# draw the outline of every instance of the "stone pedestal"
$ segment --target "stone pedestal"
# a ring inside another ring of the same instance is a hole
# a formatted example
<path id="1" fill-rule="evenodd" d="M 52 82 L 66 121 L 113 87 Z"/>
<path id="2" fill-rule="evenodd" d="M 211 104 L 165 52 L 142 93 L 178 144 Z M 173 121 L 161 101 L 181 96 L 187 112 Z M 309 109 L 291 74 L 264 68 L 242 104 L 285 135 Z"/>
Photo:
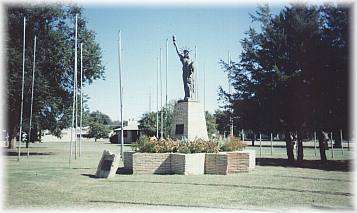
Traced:
<path id="1" fill-rule="evenodd" d="M 185 101 L 181 100 L 176 103 L 174 110 L 172 126 L 171 133 L 171 137 L 180 139 L 185 138 L 189 140 L 199 139 L 208 140 L 208 136 L 206 122 L 203 107 L 198 101 L 193 100 L 189 100 Z"/>

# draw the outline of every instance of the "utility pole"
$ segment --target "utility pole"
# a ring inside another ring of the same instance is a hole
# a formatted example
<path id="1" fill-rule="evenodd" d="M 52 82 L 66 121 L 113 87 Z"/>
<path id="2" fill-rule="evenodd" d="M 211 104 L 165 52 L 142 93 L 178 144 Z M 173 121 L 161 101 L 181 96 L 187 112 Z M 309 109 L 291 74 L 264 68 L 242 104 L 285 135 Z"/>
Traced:
<path id="1" fill-rule="evenodd" d="M 118 49 L 119 67 L 119 84 L 120 102 L 120 111 L 121 129 L 120 139 L 121 143 L 121 157 L 123 160 L 123 150 L 124 146 L 123 127 L 124 129 L 123 120 L 123 95 L 122 76 L 122 45 L 121 36 L 121 32 L 119 29 L 119 36 Z"/>
<path id="2" fill-rule="evenodd" d="M 20 130 L 19 134 L 18 151 L 18 159 L 16 160 L 20 161 L 21 150 L 22 134 L 23 113 L 23 105 L 24 87 L 25 67 L 25 48 L 26 42 L 25 44 L 26 34 L 26 17 L 24 17 L 23 24 L 23 55 L 22 72 L 22 82 L 21 99 L 21 104 L 20 121 Z"/>
<path id="3" fill-rule="evenodd" d="M 34 38 L 33 59 L 33 64 L 32 77 L 32 81 L 31 98 L 30 113 L 29 130 L 29 140 L 27 142 L 27 157 L 29 157 L 29 143 L 31 139 L 32 122 L 33 104 L 34 85 L 35 72 L 35 68 L 36 50 L 36 35 Z"/>

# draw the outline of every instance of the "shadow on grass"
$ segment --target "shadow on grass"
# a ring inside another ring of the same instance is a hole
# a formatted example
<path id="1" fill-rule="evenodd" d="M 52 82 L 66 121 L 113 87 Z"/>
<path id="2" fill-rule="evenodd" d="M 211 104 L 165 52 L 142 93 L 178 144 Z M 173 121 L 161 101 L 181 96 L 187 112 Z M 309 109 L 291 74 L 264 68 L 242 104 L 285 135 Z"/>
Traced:
<path id="1" fill-rule="evenodd" d="M 89 174 L 81 174 L 82 176 L 86 176 L 90 178 L 96 179 L 100 179 L 99 178 L 95 176 L 97 175 Z"/>
<path id="2" fill-rule="evenodd" d="M 45 155 L 53 155 L 56 153 L 50 152 L 29 152 L 30 157 L 31 156 L 35 156 L 40 155 L 38 156 Z M 6 151 L 2 152 L 5 154 L 3 155 L 10 156 L 18 156 L 18 152 L 17 151 L 9 150 L 10 151 Z M 27 156 L 27 151 L 23 151 L 25 152 L 21 152 L 20 155 L 21 156 Z"/>
<path id="3" fill-rule="evenodd" d="M 132 180 L 134 181 L 126 180 L 123 180 L 119 181 L 112 181 L 110 182 L 131 183 L 140 183 L 157 184 L 182 185 L 203 186 L 225 187 L 230 187 L 250 189 L 257 190 L 270 190 L 285 191 L 290 192 L 311 193 L 324 195 L 329 194 L 327 195 L 345 196 L 352 196 L 352 194 L 347 192 L 342 192 L 322 191 L 308 190 L 304 189 L 288 188 L 273 187 L 265 186 L 256 186 L 248 185 L 228 184 L 217 184 L 209 183 L 205 184 L 201 183 L 183 183 L 159 181 L 138 181 Z"/>
<path id="4" fill-rule="evenodd" d="M 172 204 L 158 203 L 140 202 L 126 201 L 122 201 L 102 200 L 91 200 L 88 202 L 93 203 L 106 203 L 119 204 L 138 205 L 153 206 L 172 207 L 191 208 L 200 208 L 219 209 L 223 209 L 221 208 L 228 209 L 233 209 L 237 210 L 238 209 L 243 209 L 241 208 L 232 208 L 216 207 L 201 205 L 196 205 Z M 254 210 L 253 208 L 252 210 Z"/>
<path id="5" fill-rule="evenodd" d="M 116 174 L 121 174 L 128 175 L 133 174 L 133 171 L 127 168 L 123 167 L 119 167 L 116 172 Z"/>
<path id="6" fill-rule="evenodd" d="M 351 182 L 351 180 L 349 179 L 341 179 L 331 178 L 315 177 L 296 176 L 288 175 L 274 175 L 272 176 L 279 177 L 293 178 L 302 179 L 310 180 L 323 181 L 329 181 L 346 182 Z"/>
<path id="7" fill-rule="evenodd" d="M 303 168 L 316 169 L 328 171 L 338 171 L 349 172 L 351 169 L 351 164 L 350 160 L 329 160 L 325 162 L 323 162 L 319 160 L 304 160 L 301 162 L 290 162 L 286 159 L 282 158 L 256 158 L 257 165 L 262 166 L 273 166 L 290 167 Z"/>

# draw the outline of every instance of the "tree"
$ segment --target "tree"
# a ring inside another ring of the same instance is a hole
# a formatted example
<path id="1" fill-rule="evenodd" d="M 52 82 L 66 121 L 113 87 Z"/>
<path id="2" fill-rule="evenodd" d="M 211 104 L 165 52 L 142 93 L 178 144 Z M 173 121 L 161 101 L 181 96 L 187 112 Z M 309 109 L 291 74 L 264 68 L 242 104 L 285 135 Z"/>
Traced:
<path id="1" fill-rule="evenodd" d="M 96 122 L 94 121 L 89 124 L 90 127 L 88 136 L 91 138 L 95 138 L 95 141 L 97 141 L 97 139 L 104 138 L 108 138 L 110 130 L 107 126 L 101 123 Z"/>
<path id="2" fill-rule="evenodd" d="M 218 133 L 217 128 L 216 120 L 214 116 L 214 115 L 211 114 L 207 111 L 205 111 L 205 117 L 207 128 L 208 136 L 211 137 L 212 137 L 213 134 L 217 134 Z"/>
<path id="3" fill-rule="evenodd" d="M 86 112 L 84 117 L 87 119 L 84 119 L 84 125 L 90 125 L 90 123 L 94 122 L 99 123 L 105 125 L 111 125 L 113 123 L 108 115 L 105 114 L 97 110 L 90 113 L 88 112 Z"/>
<path id="4" fill-rule="evenodd" d="M 234 94 L 229 94 L 220 88 L 220 96 L 226 103 L 225 109 L 231 110 L 240 126 L 251 128 L 257 127 L 262 131 L 279 131 L 285 133 L 285 137 L 288 157 L 290 161 L 294 160 L 292 140 L 296 139 L 298 146 L 297 160 L 303 160 L 302 136 L 306 131 L 318 130 L 319 140 L 323 130 L 331 130 L 347 126 L 347 94 L 348 83 L 347 79 L 348 73 L 348 25 L 349 8 L 329 5 L 320 7 L 303 5 L 292 5 L 284 8 L 275 17 L 271 14 L 268 6 L 259 7 L 255 15 L 252 15 L 252 20 L 261 23 L 260 33 L 251 27 L 247 32 L 246 37 L 241 42 L 243 50 L 240 56 L 240 60 L 229 65 L 221 61 L 222 67 L 227 73 L 234 90 Z M 320 142 L 320 153 L 324 152 L 324 141 Z"/>
<path id="5" fill-rule="evenodd" d="M 230 131 L 229 114 L 227 111 L 217 110 L 216 110 L 214 114 L 215 120 L 216 125 L 217 123 L 217 131 L 222 135 L 224 135 Z"/>
<path id="6" fill-rule="evenodd" d="M 74 32 L 75 14 L 78 14 L 78 45 L 83 42 L 83 78 L 84 84 L 89 84 L 96 80 L 104 77 L 104 67 L 101 60 L 102 54 L 101 50 L 98 44 L 95 40 L 95 33 L 87 28 L 85 19 L 82 14 L 82 9 L 74 6 L 52 5 L 47 5 L 39 7 L 35 5 L 31 7 L 14 7 L 10 6 L 6 8 L 8 37 L 6 38 L 7 64 L 7 69 L 8 73 L 6 94 L 7 96 L 7 127 L 10 139 L 9 148 L 14 148 L 15 136 L 19 129 L 21 98 L 21 89 L 22 73 L 21 69 L 22 59 L 23 23 L 23 18 L 26 17 L 26 22 L 25 85 L 23 122 L 28 123 L 30 104 L 32 73 L 33 39 L 36 34 L 37 36 L 35 84 L 33 112 L 33 127 L 39 131 L 47 128 L 54 135 L 60 136 L 61 130 L 70 126 L 73 95 L 74 63 Z"/>
<path id="7" fill-rule="evenodd" d="M 149 136 L 156 136 L 156 117 L 157 113 L 156 112 L 149 112 L 143 114 L 141 119 L 139 121 L 139 129 L 145 134 Z M 171 132 L 171 128 L 173 116 L 173 113 L 175 101 L 170 101 L 167 106 L 163 107 L 163 111 L 164 125 L 164 136 L 170 136 Z M 160 133 L 160 121 L 161 109 L 158 113 L 159 113 L 159 135 Z"/>

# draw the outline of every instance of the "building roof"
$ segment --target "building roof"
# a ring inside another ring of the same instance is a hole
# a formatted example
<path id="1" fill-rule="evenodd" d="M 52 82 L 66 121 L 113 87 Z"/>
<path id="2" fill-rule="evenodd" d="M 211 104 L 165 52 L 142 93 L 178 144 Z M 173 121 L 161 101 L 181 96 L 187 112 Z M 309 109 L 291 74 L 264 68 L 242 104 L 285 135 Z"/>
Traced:
<path id="1" fill-rule="evenodd" d="M 134 131 L 140 130 L 139 129 L 139 123 L 133 119 L 129 119 L 128 124 L 127 126 L 124 126 L 123 130 Z M 119 128 L 117 128 L 113 131 L 119 131 L 121 130 L 120 126 Z"/>

